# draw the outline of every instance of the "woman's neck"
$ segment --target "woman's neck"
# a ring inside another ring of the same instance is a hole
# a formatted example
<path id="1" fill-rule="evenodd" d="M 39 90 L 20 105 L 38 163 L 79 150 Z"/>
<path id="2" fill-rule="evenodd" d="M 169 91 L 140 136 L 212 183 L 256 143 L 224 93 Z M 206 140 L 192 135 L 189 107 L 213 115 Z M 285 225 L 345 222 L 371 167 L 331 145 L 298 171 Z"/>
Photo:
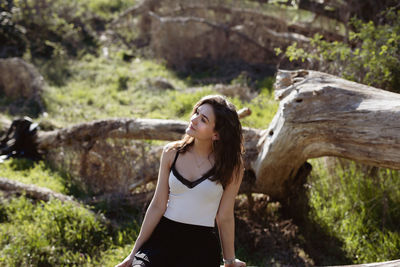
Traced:
<path id="1" fill-rule="evenodd" d="M 212 152 L 212 141 L 207 141 L 196 139 L 194 141 L 193 148 L 194 152 L 198 155 L 202 157 L 208 157 Z"/>

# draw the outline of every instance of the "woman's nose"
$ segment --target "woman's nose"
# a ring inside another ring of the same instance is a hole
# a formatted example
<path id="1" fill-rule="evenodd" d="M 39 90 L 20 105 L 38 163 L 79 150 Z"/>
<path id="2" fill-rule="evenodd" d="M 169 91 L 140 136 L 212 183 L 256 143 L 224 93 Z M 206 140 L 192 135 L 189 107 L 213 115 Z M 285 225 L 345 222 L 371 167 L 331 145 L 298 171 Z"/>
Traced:
<path id="1" fill-rule="evenodd" d="M 191 119 L 192 124 L 197 124 L 197 120 L 198 116 L 195 115 L 197 114 L 194 114 Z"/>

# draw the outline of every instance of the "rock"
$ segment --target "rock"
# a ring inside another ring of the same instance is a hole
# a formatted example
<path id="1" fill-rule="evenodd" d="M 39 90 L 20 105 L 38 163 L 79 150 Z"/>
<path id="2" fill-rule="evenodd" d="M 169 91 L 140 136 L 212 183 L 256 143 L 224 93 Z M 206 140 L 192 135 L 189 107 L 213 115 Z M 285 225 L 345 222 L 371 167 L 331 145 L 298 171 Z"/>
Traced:
<path id="1" fill-rule="evenodd" d="M 217 84 L 214 88 L 216 91 L 223 95 L 231 97 L 238 97 L 243 101 L 249 101 L 257 96 L 257 93 L 253 92 L 252 91 L 248 86 L 236 84 L 232 85 Z"/>
<path id="2" fill-rule="evenodd" d="M 41 97 L 45 83 L 43 77 L 33 65 L 20 58 L 8 58 L 6 59 L 0 59 L 0 95 L 2 95 L 6 98 L 11 101 L 10 113 L 20 113 L 21 109 L 26 112 L 27 106 L 34 107 L 33 113 L 39 113 L 44 110 Z"/>
<path id="3" fill-rule="evenodd" d="M 0 59 L 0 90 L 5 96 L 11 100 L 14 100 L 20 98 L 31 98 L 36 94 L 41 92 L 45 83 L 43 78 L 33 65 L 30 64 L 20 58 L 9 58 L 7 59 Z"/>
<path id="4" fill-rule="evenodd" d="M 174 87 L 166 78 L 162 77 L 154 77 L 156 78 L 147 79 L 146 81 L 147 85 L 149 88 L 165 90 L 172 90 L 176 89 Z"/>

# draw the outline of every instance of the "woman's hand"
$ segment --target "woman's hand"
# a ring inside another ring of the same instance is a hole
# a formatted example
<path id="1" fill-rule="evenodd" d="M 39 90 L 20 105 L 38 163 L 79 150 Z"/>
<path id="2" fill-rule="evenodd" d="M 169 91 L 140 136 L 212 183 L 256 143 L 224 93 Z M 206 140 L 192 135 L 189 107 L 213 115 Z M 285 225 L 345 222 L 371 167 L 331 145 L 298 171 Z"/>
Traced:
<path id="1" fill-rule="evenodd" d="M 235 259 L 235 262 L 230 264 L 224 264 L 224 267 L 246 267 L 246 263 L 245 262 L 238 260 L 240 259 Z"/>
<path id="2" fill-rule="evenodd" d="M 133 258 L 132 258 L 129 256 L 127 257 L 123 260 L 124 261 L 115 266 L 116 267 L 130 267 L 133 261 Z"/>

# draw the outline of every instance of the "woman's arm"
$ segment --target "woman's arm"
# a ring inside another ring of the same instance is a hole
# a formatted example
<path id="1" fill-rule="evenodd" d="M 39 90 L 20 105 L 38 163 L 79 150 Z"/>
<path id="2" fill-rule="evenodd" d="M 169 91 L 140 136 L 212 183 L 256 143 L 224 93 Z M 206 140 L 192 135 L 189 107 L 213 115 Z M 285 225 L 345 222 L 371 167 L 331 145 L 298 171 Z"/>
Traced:
<path id="1" fill-rule="evenodd" d="M 160 166 L 157 184 L 155 192 L 150 204 L 147 210 L 137 239 L 133 248 L 131 252 L 121 264 L 117 265 L 117 267 L 130 266 L 130 262 L 133 260 L 134 256 L 139 249 L 149 238 L 160 220 L 166 209 L 167 202 L 168 198 L 169 189 L 168 182 L 169 173 L 172 161 L 174 154 L 174 150 L 166 151 L 168 144 L 164 148 L 161 157 L 160 162 Z"/>
<path id="2" fill-rule="evenodd" d="M 222 196 L 216 218 L 218 226 L 221 243 L 222 246 L 223 258 L 227 260 L 231 260 L 235 259 L 234 238 L 234 232 L 235 228 L 234 223 L 234 210 L 235 198 L 239 190 L 243 175 L 244 168 L 240 167 L 237 173 L 233 174 L 237 177 L 228 185 L 226 187 Z M 238 260 L 233 262 L 235 263 L 225 264 L 225 267 L 242 266 L 246 266 L 245 263 Z"/>

